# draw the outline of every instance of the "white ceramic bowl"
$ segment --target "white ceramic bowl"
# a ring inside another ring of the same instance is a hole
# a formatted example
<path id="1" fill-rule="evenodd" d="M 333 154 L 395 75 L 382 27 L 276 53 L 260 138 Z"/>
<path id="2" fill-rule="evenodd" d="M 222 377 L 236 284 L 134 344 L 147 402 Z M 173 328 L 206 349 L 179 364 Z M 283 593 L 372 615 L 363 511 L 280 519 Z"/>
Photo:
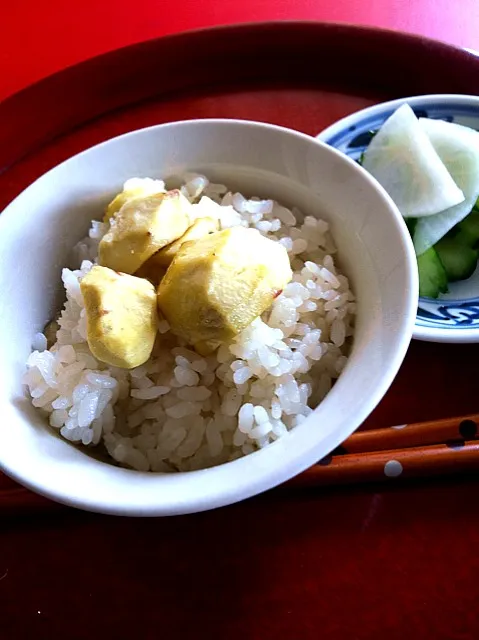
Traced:
<path id="1" fill-rule="evenodd" d="M 53 169 L 25 190 L 0 216 L 0 416 L 0 468 L 25 486 L 58 501 L 85 509 L 113 514 L 155 516 L 195 512 L 229 504 L 260 493 L 290 478 L 328 454 L 360 425 L 385 394 L 403 359 L 411 337 L 417 305 L 418 288 L 414 251 L 403 221 L 391 199 L 367 173 L 341 153 L 305 135 L 275 126 L 243 121 L 209 120 L 174 123 L 131 132 L 89 149 Z M 86 232 L 90 222 L 130 176 L 166 177 L 188 169 L 199 171 L 247 194 L 273 198 L 330 221 L 339 250 L 340 264 L 350 278 L 359 303 L 354 348 L 348 364 L 329 395 L 305 422 L 274 444 L 242 459 L 203 471 L 165 475 L 128 470 L 101 462 L 56 436 L 29 402 L 21 383 L 34 334 L 48 322 L 62 303 L 61 268 L 67 264 L 71 248 Z"/>

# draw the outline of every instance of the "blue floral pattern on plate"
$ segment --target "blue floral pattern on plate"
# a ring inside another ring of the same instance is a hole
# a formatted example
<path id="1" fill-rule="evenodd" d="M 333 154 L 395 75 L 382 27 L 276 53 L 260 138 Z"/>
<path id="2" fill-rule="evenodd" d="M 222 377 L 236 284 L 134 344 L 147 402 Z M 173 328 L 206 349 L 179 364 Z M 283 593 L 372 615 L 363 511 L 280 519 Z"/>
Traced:
<path id="1" fill-rule="evenodd" d="M 455 95 L 434 95 L 406 98 L 376 105 L 348 116 L 332 125 L 318 135 L 318 139 L 332 146 L 357 161 L 368 145 L 374 133 L 401 104 L 408 102 L 418 117 L 425 117 L 453 122 L 479 130 L 479 97 Z M 425 298 L 419 298 L 414 337 L 419 339 L 444 342 L 466 342 L 479 341 L 479 269 L 468 280 L 452 284 L 449 293 L 436 300 Z"/>

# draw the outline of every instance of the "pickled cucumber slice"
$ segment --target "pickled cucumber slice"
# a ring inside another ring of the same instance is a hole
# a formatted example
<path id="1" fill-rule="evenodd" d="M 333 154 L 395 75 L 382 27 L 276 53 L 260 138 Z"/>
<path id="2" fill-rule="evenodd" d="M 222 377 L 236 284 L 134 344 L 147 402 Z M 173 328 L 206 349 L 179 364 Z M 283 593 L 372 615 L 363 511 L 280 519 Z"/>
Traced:
<path id="1" fill-rule="evenodd" d="M 469 278 L 475 270 L 477 265 L 478 251 L 462 243 L 458 239 L 454 238 L 444 237 L 434 247 L 446 272 L 448 282 L 452 282 Z"/>
<path id="2" fill-rule="evenodd" d="M 448 290 L 447 274 L 433 246 L 417 258 L 419 277 L 419 295 L 423 297 L 437 298 L 442 293 L 446 293 Z"/>

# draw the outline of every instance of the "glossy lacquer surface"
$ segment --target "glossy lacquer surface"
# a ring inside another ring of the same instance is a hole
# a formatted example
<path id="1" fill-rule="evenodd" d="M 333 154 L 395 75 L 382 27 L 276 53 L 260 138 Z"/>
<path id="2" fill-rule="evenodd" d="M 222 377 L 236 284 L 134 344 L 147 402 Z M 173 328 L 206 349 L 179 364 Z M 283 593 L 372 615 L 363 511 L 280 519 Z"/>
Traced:
<path id="1" fill-rule="evenodd" d="M 428 480 L 347 486 L 342 488 L 282 488 L 241 504 L 213 512 L 171 519 L 133 520 L 90 515 L 57 507 L 2 479 L 3 510 L 0 546 L 0 588 L 3 636 L 7 638 L 103 637 L 182 638 L 385 638 L 475 638 L 479 633 L 477 614 L 477 479 L 470 475 Z M 11 167 L 0 176 L 2 206 L 48 168 L 85 147 L 129 129 L 174 119 L 218 116 L 248 118 L 274 122 L 314 134 L 337 119 L 373 103 L 406 95 L 440 92 L 475 93 L 479 84 L 479 67 L 474 57 L 440 44 L 404 36 L 342 27 L 284 25 L 147 43 L 70 70 L 0 105 L 0 153 L 3 167 Z M 364 427 L 382 427 L 476 412 L 478 345 L 442 345 L 414 342 L 392 387 Z M 449 12 L 423 13 L 424 33 L 440 22 L 446 34 Z M 209 61 L 208 85 L 193 66 L 197 61 Z M 152 72 L 174 72 L 166 85 L 151 82 Z M 473 34 L 474 13 L 463 14 L 464 34 Z M 451 40 L 464 45 L 457 26 Z"/>

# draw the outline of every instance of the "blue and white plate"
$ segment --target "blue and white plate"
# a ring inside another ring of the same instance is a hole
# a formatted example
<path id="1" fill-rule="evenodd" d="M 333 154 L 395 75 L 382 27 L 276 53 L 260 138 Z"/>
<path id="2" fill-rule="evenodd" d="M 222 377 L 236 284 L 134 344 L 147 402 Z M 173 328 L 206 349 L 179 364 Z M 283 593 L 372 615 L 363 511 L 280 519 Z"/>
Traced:
<path id="1" fill-rule="evenodd" d="M 425 117 L 453 122 L 479 130 L 479 97 L 475 96 L 447 94 L 436 94 L 403 98 L 379 104 L 354 113 L 340 120 L 324 130 L 316 138 L 336 148 L 355 160 L 359 158 L 370 142 L 372 135 L 398 107 L 405 103 L 409 104 L 418 117 Z M 454 343 L 479 342 L 479 267 L 469 279 L 450 285 L 448 294 L 442 295 L 439 299 L 419 298 L 416 322 L 413 337 L 419 340 Z"/>

